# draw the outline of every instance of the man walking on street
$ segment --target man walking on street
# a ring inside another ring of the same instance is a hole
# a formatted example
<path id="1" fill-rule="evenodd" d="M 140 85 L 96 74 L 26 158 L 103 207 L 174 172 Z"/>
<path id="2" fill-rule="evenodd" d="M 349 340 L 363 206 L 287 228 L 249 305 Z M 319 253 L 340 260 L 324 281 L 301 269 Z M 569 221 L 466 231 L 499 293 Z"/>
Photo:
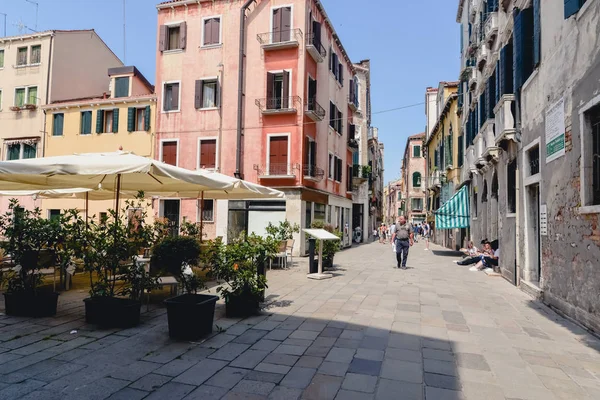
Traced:
<path id="1" fill-rule="evenodd" d="M 399 268 L 406 269 L 406 264 L 410 246 L 414 244 L 413 237 L 414 239 L 413 229 L 412 225 L 406 221 L 405 216 L 399 216 L 392 239 L 396 246 L 396 250 L 397 266 Z"/>

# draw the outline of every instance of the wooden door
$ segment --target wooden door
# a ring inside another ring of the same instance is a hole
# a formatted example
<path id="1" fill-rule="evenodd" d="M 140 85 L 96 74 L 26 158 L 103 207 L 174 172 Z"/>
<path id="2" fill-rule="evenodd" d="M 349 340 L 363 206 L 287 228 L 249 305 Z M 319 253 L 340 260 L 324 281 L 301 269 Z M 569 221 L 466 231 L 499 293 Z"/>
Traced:
<path id="1" fill-rule="evenodd" d="M 269 168 L 269 175 L 288 175 L 288 139 L 286 135 L 281 137 L 271 137 L 270 140 Z"/>

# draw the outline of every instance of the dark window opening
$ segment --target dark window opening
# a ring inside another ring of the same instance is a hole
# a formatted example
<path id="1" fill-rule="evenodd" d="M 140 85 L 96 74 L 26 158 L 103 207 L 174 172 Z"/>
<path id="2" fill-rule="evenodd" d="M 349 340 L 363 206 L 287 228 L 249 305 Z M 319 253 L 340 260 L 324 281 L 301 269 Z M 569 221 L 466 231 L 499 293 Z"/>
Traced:
<path id="1" fill-rule="evenodd" d="M 509 213 L 516 213 L 516 184 L 517 164 L 516 157 L 508 164 L 507 169 L 507 196 L 508 202 L 507 207 Z"/>
<path id="2" fill-rule="evenodd" d="M 593 205 L 597 205 L 600 204 L 600 107 L 596 107 L 591 117 L 592 149 L 591 153 L 592 159 L 592 197 Z"/>
<path id="3" fill-rule="evenodd" d="M 539 146 L 537 146 L 528 151 L 528 152 L 530 175 L 535 175 L 539 173 L 540 172 L 539 157 Z"/>

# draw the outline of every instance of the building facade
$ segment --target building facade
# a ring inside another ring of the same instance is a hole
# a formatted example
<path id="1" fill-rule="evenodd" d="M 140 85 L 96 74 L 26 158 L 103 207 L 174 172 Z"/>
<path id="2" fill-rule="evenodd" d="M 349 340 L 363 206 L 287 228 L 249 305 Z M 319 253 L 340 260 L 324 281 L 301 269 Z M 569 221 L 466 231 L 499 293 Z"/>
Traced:
<path id="1" fill-rule="evenodd" d="M 402 178 L 405 184 L 403 197 L 406 205 L 404 213 L 408 221 L 414 224 L 418 224 L 424 222 L 426 218 L 426 210 L 425 206 L 426 198 L 425 184 L 426 170 L 426 159 L 423 153 L 423 146 L 426 133 L 422 133 L 409 136 L 406 145 L 402 165 Z"/>
<path id="2" fill-rule="evenodd" d="M 481 237 L 499 238 L 501 250 L 500 263 L 502 274 L 506 279 L 591 329 L 600 332 L 600 313 L 597 296 L 600 291 L 600 278 L 596 269 L 600 255 L 600 232 L 597 227 L 600 210 L 600 128 L 600 84 L 600 48 L 594 45 L 600 29 L 596 21 L 600 11 L 598 1 L 527 1 L 459 1 L 458 17 L 462 30 L 462 91 L 465 95 L 461 106 L 466 149 L 463 183 L 471 186 L 472 236 L 477 239 Z"/>
<path id="3" fill-rule="evenodd" d="M 98 97 L 58 101 L 41 107 L 46 115 L 46 125 L 45 130 L 48 134 L 45 143 L 45 156 L 71 155 L 77 153 L 86 153 L 124 151 L 130 151 L 143 157 L 153 157 L 155 148 L 156 98 L 153 87 L 136 67 L 131 66 L 108 69 L 104 87 L 111 91 Z M 43 199 L 42 204 L 43 215 L 51 216 L 65 209 L 75 208 L 80 209 L 84 207 L 84 201 L 79 199 Z M 88 216 L 100 217 L 109 209 L 115 209 L 115 202 L 111 200 L 97 200 L 89 202 Z M 150 206 L 147 211 L 150 218 L 154 215 Z M 124 208 L 124 202 L 119 205 Z M 147 199 L 149 203 L 153 200 Z"/>
<path id="4" fill-rule="evenodd" d="M 426 139 L 424 148 L 426 157 L 427 177 L 425 181 L 427 196 L 426 208 L 427 212 L 427 219 L 432 228 L 432 241 L 440 245 L 454 249 L 462 247 L 462 243 L 467 234 L 466 230 L 453 229 L 449 230 L 437 230 L 435 224 L 435 212 L 446 202 L 450 199 L 461 182 L 461 170 L 463 162 L 463 155 L 462 150 L 464 146 L 459 117 L 457 113 L 458 103 L 458 88 L 459 82 L 440 82 L 439 87 L 435 90 L 437 94 L 435 107 L 427 107 L 427 112 L 433 112 L 437 117 L 432 129 L 431 135 Z M 426 93 L 431 93 L 429 87 Z"/>
<path id="5" fill-rule="evenodd" d="M 395 223 L 398 216 L 404 215 L 405 203 L 403 196 L 403 179 L 399 179 L 389 182 L 384 188 L 384 196 L 385 200 L 384 204 L 383 221 L 386 224 L 390 225 Z"/>
<path id="6" fill-rule="evenodd" d="M 355 144 L 350 140 L 353 115 L 357 107 L 355 69 L 319 0 L 258 1 L 245 3 L 222 0 L 207 2 L 176 0 L 158 4 L 156 91 L 160 107 L 158 112 L 156 156 L 161 160 L 191 169 L 203 167 L 283 190 L 287 199 L 281 202 L 229 201 L 210 202 L 215 218 L 213 234 L 227 238 L 246 231 L 262 234 L 267 223 L 285 219 L 304 228 L 319 220 L 333 225 L 343 232 L 343 245 L 350 245 L 352 228 L 352 152 Z M 199 202 L 194 200 L 165 199 L 161 201 L 160 213 L 178 221 L 184 218 L 199 221 Z M 304 234 L 296 234 L 295 254 L 307 251 Z"/>
<path id="7" fill-rule="evenodd" d="M 122 66 L 122 63 L 93 30 L 82 30 L 72 31 L 53 30 L 17 36 L 0 38 L 0 149 L 2 160 L 33 158 L 44 156 L 45 142 L 50 133 L 46 129 L 46 116 L 41 107 L 52 102 L 85 97 L 95 94 L 100 95 L 108 89 L 106 77 L 106 73 L 109 68 Z M 22 206 L 29 208 L 40 204 L 29 197 L 23 197 L 18 199 Z M 10 199 L 5 196 L 0 198 L 0 209 L 6 210 Z"/>

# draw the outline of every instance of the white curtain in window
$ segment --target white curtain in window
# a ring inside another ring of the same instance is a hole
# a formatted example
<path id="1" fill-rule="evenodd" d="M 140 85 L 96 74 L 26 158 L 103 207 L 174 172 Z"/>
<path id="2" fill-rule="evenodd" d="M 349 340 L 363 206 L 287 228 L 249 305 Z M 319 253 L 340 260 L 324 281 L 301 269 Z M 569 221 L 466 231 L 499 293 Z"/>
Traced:
<path id="1" fill-rule="evenodd" d="M 213 82 L 205 82 L 203 86 L 203 108 L 209 108 L 216 107 L 215 101 L 216 97 L 216 84 Z"/>

